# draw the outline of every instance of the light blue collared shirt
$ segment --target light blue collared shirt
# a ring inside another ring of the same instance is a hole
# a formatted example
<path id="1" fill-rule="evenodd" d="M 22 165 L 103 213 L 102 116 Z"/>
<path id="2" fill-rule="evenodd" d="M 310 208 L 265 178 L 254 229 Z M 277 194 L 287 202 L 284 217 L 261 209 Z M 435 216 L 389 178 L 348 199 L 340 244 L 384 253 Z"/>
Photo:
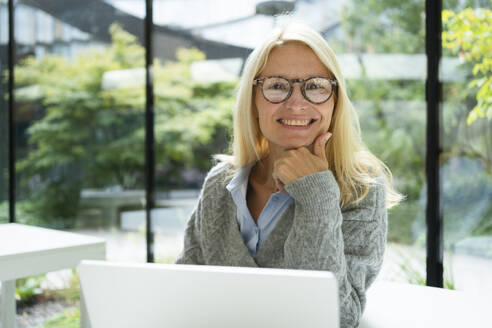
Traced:
<path id="1" fill-rule="evenodd" d="M 283 194 L 279 192 L 272 194 L 261 212 L 257 222 L 255 222 L 247 206 L 246 197 L 250 172 L 255 163 L 254 162 L 239 169 L 226 187 L 229 191 L 237 207 L 237 220 L 241 234 L 245 244 L 254 258 L 261 246 L 273 229 L 278 221 L 293 199 L 288 193 Z"/>

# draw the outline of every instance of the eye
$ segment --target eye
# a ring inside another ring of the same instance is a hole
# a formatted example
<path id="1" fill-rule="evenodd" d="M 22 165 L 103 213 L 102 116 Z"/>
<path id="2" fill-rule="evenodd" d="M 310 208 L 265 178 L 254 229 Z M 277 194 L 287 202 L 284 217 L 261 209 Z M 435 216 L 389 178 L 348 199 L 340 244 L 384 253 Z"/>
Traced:
<path id="1" fill-rule="evenodd" d="M 306 90 L 314 90 L 319 89 L 324 87 L 315 83 L 311 83 L 306 86 Z"/>
<path id="2" fill-rule="evenodd" d="M 273 83 L 268 86 L 268 89 L 275 90 L 287 90 L 286 84 L 284 83 Z"/>
<path id="3" fill-rule="evenodd" d="M 290 88 L 289 82 L 286 80 L 282 78 L 276 77 L 271 77 L 266 79 L 263 85 L 263 90 L 267 90 L 273 92 L 288 92 Z"/>
<path id="4" fill-rule="evenodd" d="M 317 93 L 329 93 L 331 90 L 331 86 L 328 80 L 319 78 L 313 78 L 306 82 L 305 89 L 306 92 Z"/>

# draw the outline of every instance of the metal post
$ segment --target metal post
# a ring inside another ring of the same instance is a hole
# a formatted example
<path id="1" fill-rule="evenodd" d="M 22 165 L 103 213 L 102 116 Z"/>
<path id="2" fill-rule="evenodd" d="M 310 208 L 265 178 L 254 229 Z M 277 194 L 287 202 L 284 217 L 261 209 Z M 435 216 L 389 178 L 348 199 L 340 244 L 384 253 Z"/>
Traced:
<path id="1" fill-rule="evenodd" d="M 8 0 L 8 15 L 9 19 L 8 30 L 9 37 L 8 46 L 8 100 L 8 110 L 9 114 L 8 123 L 9 147 L 9 223 L 15 223 L 15 187 L 16 183 L 15 166 L 15 142 L 14 109 L 14 72 L 15 50 L 14 27 L 14 0 Z"/>
<path id="2" fill-rule="evenodd" d="M 442 47 L 441 43 L 442 21 L 441 17 L 442 7 L 442 0 L 426 0 L 426 43 L 427 65 L 426 95 L 427 109 L 427 152 L 426 160 L 427 196 L 426 221 L 427 225 L 427 259 L 426 263 L 427 277 L 426 282 L 428 286 L 443 287 L 443 227 L 441 205 L 441 192 L 439 159 L 441 152 L 440 139 L 441 109 L 440 105 L 442 97 L 442 93 L 441 84 L 439 78 L 439 69 Z"/>
<path id="3" fill-rule="evenodd" d="M 146 97 L 145 126 L 146 136 L 145 141 L 146 163 L 146 236 L 147 258 L 147 262 L 154 262 L 154 241 L 152 229 L 151 210 L 154 206 L 154 147 L 154 104 L 153 81 L 153 47 L 152 43 L 153 33 L 153 0 L 146 0 L 145 33 L 146 65 Z"/>

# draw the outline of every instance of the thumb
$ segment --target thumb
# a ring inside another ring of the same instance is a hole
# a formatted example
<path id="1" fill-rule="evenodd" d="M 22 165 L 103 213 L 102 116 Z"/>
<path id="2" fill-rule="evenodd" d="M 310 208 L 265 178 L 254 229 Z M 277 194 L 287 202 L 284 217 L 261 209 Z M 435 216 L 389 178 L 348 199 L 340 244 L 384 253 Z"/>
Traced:
<path id="1" fill-rule="evenodd" d="M 277 191 L 279 191 L 281 193 L 286 193 L 285 186 L 284 188 L 284 183 L 279 179 L 275 173 L 273 173 L 272 176 L 275 182 L 276 188 L 277 186 Z"/>
<path id="2" fill-rule="evenodd" d="M 325 149 L 325 145 L 332 135 L 333 134 L 329 132 L 325 132 L 327 133 L 322 134 L 316 139 L 315 143 L 314 152 L 316 156 L 324 160 L 325 161 L 327 161 Z"/>

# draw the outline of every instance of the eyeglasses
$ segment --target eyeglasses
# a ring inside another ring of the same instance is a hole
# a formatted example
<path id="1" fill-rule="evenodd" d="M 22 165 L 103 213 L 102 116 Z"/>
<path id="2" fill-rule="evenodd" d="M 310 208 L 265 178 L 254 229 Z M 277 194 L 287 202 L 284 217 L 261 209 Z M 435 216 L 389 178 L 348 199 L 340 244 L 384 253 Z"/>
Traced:
<path id="1" fill-rule="evenodd" d="M 337 85 L 337 81 L 336 80 L 324 77 L 312 77 L 305 79 L 287 79 L 282 77 L 274 76 L 272 77 L 257 78 L 253 80 L 253 85 L 257 86 L 261 86 L 261 90 L 263 95 L 266 100 L 272 103 L 277 104 L 285 101 L 292 95 L 294 83 L 302 83 L 301 88 L 301 92 L 305 99 L 314 104 L 321 104 L 329 100 L 333 93 L 333 92 Z"/>

